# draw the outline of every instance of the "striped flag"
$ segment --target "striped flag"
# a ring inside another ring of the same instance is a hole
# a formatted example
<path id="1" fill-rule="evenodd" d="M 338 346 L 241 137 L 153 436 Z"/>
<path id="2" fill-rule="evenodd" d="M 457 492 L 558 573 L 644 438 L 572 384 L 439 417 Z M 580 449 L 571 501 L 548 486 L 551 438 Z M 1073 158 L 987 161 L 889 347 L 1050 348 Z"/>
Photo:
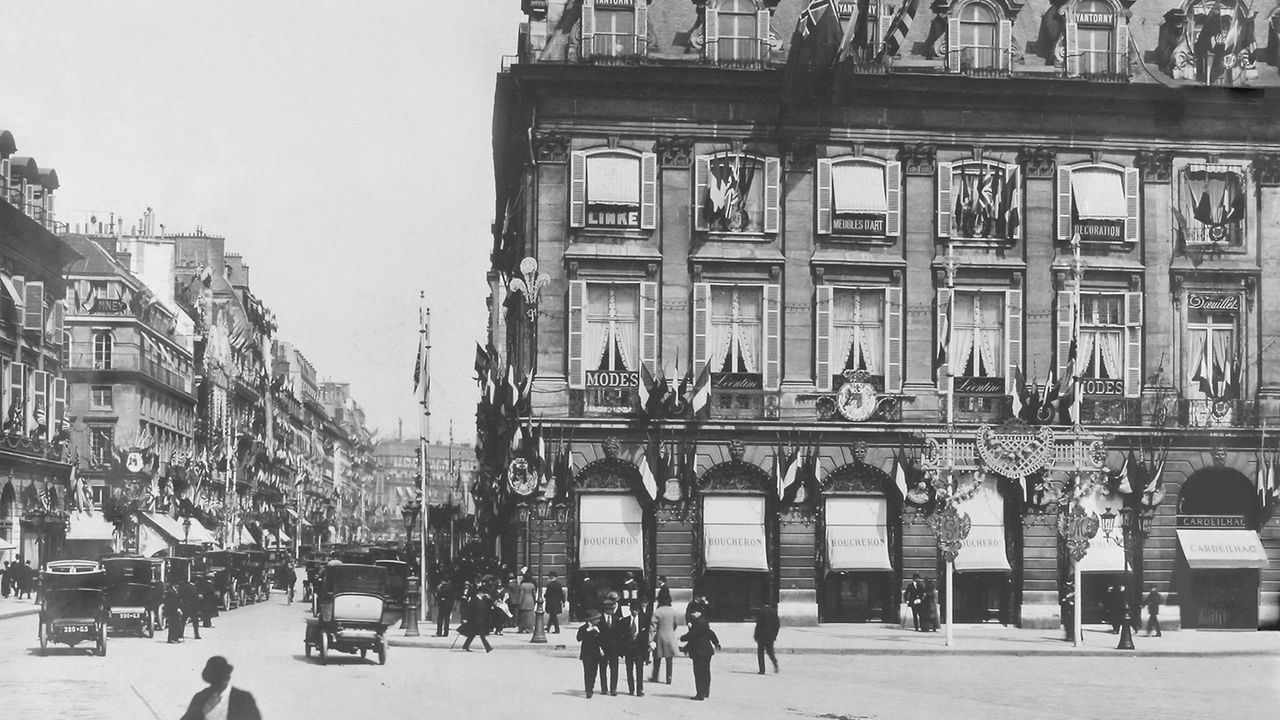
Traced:
<path id="1" fill-rule="evenodd" d="M 900 452 L 895 452 L 894 465 L 894 483 L 900 493 L 901 497 L 905 500 L 908 494 L 908 484 L 903 459 Z"/>
<path id="2" fill-rule="evenodd" d="M 651 457 L 657 452 L 651 452 L 652 448 L 647 445 L 642 447 L 639 460 L 641 501 L 647 505 L 656 501 L 658 490 L 657 478 Z"/>
<path id="3" fill-rule="evenodd" d="M 940 308 L 940 316 L 938 320 L 937 354 L 935 360 L 935 370 L 940 378 L 948 371 L 949 357 L 949 347 L 951 336 L 951 315 L 950 306 Z"/>
<path id="4" fill-rule="evenodd" d="M 695 421 L 700 422 L 708 420 L 710 416 L 710 395 L 711 385 L 709 365 L 704 365 L 698 375 L 693 387 L 690 403 Z"/>
<path id="5" fill-rule="evenodd" d="M 425 405 L 429 402 L 430 386 L 430 355 L 429 320 L 420 314 L 420 329 L 419 344 L 414 373 L 414 388 L 415 396 L 419 403 Z"/>
<path id="6" fill-rule="evenodd" d="M 906 0 L 899 7 L 889 27 L 877 59 L 881 61 L 887 57 L 893 57 L 897 55 L 912 25 L 918 6 L 918 0 Z"/>
<path id="7" fill-rule="evenodd" d="M 775 454 L 775 476 L 777 487 L 778 499 L 784 499 L 787 492 L 795 483 L 803 461 L 799 452 L 794 450 L 789 451 L 780 445 Z"/>

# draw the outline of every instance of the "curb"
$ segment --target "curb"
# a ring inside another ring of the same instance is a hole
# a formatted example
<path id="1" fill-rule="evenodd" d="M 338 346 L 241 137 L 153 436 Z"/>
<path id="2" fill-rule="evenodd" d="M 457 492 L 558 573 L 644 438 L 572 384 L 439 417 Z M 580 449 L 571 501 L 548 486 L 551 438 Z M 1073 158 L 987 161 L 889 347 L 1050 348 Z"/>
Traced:
<path id="1" fill-rule="evenodd" d="M 39 614 L 39 608 L 34 606 L 30 608 L 20 610 L 0 612 L 0 621 L 9 619 L 34 615 Z"/>

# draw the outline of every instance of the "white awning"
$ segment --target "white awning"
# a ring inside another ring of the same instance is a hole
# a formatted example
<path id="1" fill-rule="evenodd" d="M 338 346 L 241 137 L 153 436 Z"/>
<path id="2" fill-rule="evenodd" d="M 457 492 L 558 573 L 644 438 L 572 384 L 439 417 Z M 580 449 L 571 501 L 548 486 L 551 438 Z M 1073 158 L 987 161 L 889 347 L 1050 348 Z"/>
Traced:
<path id="1" fill-rule="evenodd" d="M 845 162 L 832 164 L 832 197 L 835 213 L 887 213 L 887 208 L 884 169 L 876 164 Z"/>
<path id="2" fill-rule="evenodd" d="M 1127 204 L 1121 173 L 1100 168 L 1085 168 L 1070 172 L 1072 191 L 1078 217 L 1097 219 L 1125 219 L 1127 215 Z"/>
<path id="3" fill-rule="evenodd" d="M 192 519 L 189 532 L 187 536 L 189 544 L 217 544 L 217 541 L 213 534 L 199 521 Z"/>
<path id="4" fill-rule="evenodd" d="M 154 526 L 146 523 L 139 523 L 139 544 L 138 553 L 144 557 L 151 557 L 160 552 L 171 550 L 171 541 L 164 533 Z"/>
<path id="5" fill-rule="evenodd" d="M 631 494 L 584 494 L 580 496 L 579 557 L 579 567 L 595 569 L 643 569 L 643 531 L 642 514 L 638 501 Z"/>
<path id="6" fill-rule="evenodd" d="M 182 522 L 162 513 L 141 513 L 144 519 L 168 536 L 174 542 L 183 542 L 185 537 L 185 533 Z M 193 521 L 193 525 L 198 524 Z"/>
<path id="7" fill-rule="evenodd" d="M 1266 568 L 1269 563 L 1266 551 L 1257 532 L 1253 530 L 1239 529 L 1177 529 L 1177 537 L 1191 569 L 1233 569 Z"/>
<path id="8" fill-rule="evenodd" d="M 277 534 L 281 543 L 291 543 L 292 539 L 285 531 L 283 527 L 278 530 Z"/>
<path id="9" fill-rule="evenodd" d="M 73 511 L 70 515 L 70 528 L 66 534 L 66 540 L 113 540 L 115 532 L 114 526 L 99 512 L 95 513 L 78 511 Z"/>
<path id="10" fill-rule="evenodd" d="M 765 513 L 765 500 L 763 496 L 753 495 L 749 496 L 707 496 L 703 498 L 703 546 L 705 566 L 709 569 L 768 571 L 764 521 Z"/>
<path id="11" fill-rule="evenodd" d="M 888 552 L 887 521 L 887 501 L 883 498 L 831 498 L 826 500 L 825 519 L 828 568 L 834 571 L 892 570 Z"/>
<path id="12" fill-rule="evenodd" d="M 17 548 L 17 546 L 3 537 L 0 537 L 0 551 L 4 551 L 13 550 Z"/>
<path id="13" fill-rule="evenodd" d="M 1103 491 L 1086 494 L 1080 501 L 1086 513 L 1096 513 L 1100 516 L 1109 511 L 1115 515 L 1115 526 L 1110 539 L 1101 531 L 1090 541 L 1086 555 L 1079 564 L 1079 572 L 1123 572 L 1125 568 L 1125 556 L 1124 539 L 1120 521 L 1123 502 L 1118 495 Z"/>
<path id="14" fill-rule="evenodd" d="M 587 203 L 596 203 L 630 205 L 638 205 L 640 200 L 640 163 L 635 157 L 608 155 L 598 155 L 587 158 Z"/>
<path id="15" fill-rule="evenodd" d="M 969 535 L 963 542 L 954 564 L 956 572 L 971 571 L 1011 571 L 1006 552 L 1004 529 L 1004 500 L 998 491 L 995 480 L 987 479 L 969 500 L 959 505 L 959 510 L 969 515 L 972 524 Z"/>

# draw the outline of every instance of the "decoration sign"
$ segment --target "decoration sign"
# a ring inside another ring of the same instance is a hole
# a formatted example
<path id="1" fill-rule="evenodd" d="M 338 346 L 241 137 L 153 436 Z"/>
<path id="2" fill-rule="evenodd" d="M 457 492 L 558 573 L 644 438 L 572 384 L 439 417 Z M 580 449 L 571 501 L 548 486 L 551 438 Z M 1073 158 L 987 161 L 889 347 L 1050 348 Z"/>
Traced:
<path id="1" fill-rule="evenodd" d="M 511 461 L 508 467 L 508 476 L 509 486 L 513 493 L 522 496 L 530 496 L 537 487 L 538 481 L 536 473 L 532 472 L 528 462 L 525 458 L 516 458 Z"/>
<path id="2" fill-rule="evenodd" d="M 1176 519 L 1176 527 L 1189 528 L 1236 528 L 1245 529 L 1249 527 L 1245 516 L 1229 515 L 1178 515 Z"/>
<path id="3" fill-rule="evenodd" d="M 1098 515 L 1092 512 L 1086 513 L 1081 505 L 1075 504 L 1069 512 L 1059 516 L 1059 533 L 1065 540 L 1073 560 L 1078 563 L 1084 558 L 1087 553 L 1091 539 L 1096 536 L 1100 526 L 1100 521 Z"/>
<path id="4" fill-rule="evenodd" d="M 872 385 L 866 382 L 850 381 L 841 386 L 836 398 L 836 406 L 841 415 L 853 422 L 861 422 L 870 418 L 874 413 L 878 405 L 878 399 Z"/>
<path id="5" fill-rule="evenodd" d="M 1124 221 L 1107 219 L 1084 219 L 1076 222 L 1075 228 L 1082 241 L 1089 242 L 1121 242 L 1124 238 Z"/>
<path id="6" fill-rule="evenodd" d="M 762 375 L 758 373 L 712 373 L 712 388 L 716 390 L 759 390 L 763 389 Z"/>
<path id="7" fill-rule="evenodd" d="M 615 388 L 626 389 L 637 388 L 639 384 L 639 372 L 599 371 L 587 371 L 586 376 L 586 387 L 591 388 Z"/>
<path id="8" fill-rule="evenodd" d="M 882 213 L 849 213 L 839 212 L 834 214 L 832 222 L 832 232 L 841 235 L 865 237 L 883 237 L 886 233 L 886 216 Z"/>
<path id="9" fill-rule="evenodd" d="M 1005 384 L 1003 378 L 969 377 L 955 377 L 955 393 L 975 395 L 1005 395 Z"/>
<path id="10" fill-rule="evenodd" d="M 1240 308 L 1240 295 L 1191 294 L 1188 298 L 1188 309 L 1193 310 L 1238 312 Z"/>

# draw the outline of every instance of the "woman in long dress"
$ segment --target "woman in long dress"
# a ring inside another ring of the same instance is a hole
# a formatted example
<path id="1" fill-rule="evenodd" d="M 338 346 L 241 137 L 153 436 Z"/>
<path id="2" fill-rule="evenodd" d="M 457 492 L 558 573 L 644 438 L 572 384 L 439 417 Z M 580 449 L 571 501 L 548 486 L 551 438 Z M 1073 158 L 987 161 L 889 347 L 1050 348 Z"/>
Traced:
<path id="1" fill-rule="evenodd" d="M 653 669 L 651 675 L 651 682 L 658 683 L 659 667 L 665 658 L 666 664 L 666 683 L 671 685 L 672 673 L 672 662 L 677 652 L 676 632 L 680 622 L 680 615 L 672 606 L 671 595 L 665 587 L 658 592 L 658 606 L 654 611 L 650 631 L 650 641 L 653 653 Z"/>

